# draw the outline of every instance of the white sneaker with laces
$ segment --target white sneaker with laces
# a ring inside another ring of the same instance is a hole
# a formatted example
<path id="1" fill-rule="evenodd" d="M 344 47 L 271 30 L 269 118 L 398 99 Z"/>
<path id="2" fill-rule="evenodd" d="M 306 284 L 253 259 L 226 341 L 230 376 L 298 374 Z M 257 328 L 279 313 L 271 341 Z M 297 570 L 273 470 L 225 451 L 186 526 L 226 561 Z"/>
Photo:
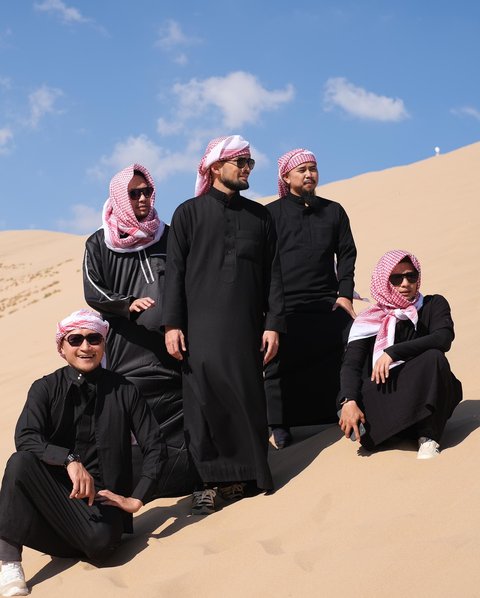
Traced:
<path id="1" fill-rule="evenodd" d="M 17 561 L 13 561 L 11 562 L 3 562 L 1 567 L 0 578 L 0 588 L 1 596 L 5 597 L 20 596 L 25 596 L 29 594 L 29 591 L 25 580 L 25 576 L 21 562 Z"/>
<path id="2" fill-rule="evenodd" d="M 440 451 L 440 445 L 435 441 L 429 438 L 425 437 L 420 437 L 418 440 L 419 450 L 418 448 L 417 459 L 431 459 L 439 455 Z"/>

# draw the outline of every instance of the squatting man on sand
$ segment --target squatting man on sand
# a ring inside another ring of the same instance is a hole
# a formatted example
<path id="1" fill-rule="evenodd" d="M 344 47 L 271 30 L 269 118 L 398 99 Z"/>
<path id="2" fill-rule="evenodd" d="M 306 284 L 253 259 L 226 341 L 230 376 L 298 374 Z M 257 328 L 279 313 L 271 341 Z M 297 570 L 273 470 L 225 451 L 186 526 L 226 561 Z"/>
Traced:
<path id="1" fill-rule="evenodd" d="M 69 364 L 33 383 L 15 430 L 16 451 L 7 463 L 0 493 L 0 591 L 3 596 L 28 595 L 21 559 L 24 545 L 53 556 L 85 558 L 96 562 L 105 559 L 119 545 L 122 533 L 132 533 L 132 517 L 145 503 L 158 482 L 166 456 L 165 446 L 158 426 L 149 408 L 135 387 L 120 375 L 102 368 L 101 364 L 109 325 L 97 314 L 88 310 L 79 310 L 58 323 L 56 337 L 58 352 Z M 144 455 L 142 472 L 136 487 L 132 490 L 131 457 L 131 429 L 135 435 Z"/>
<path id="2" fill-rule="evenodd" d="M 339 425 L 347 437 L 352 434 L 366 448 L 371 450 L 396 434 L 418 441 L 418 459 L 429 459 L 438 456 L 440 446 L 439 442 L 447 421 L 462 398 L 462 386 L 453 374 L 445 356 L 454 338 L 454 328 L 449 305 L 444 297 L 437 294 L 424 296 L 420 293 L 421 271 L 419 260 L 408 251 L 396 250 L 386 253 L 377 263 L 371 279 L 371 293 L 377 304 L 358 315 L 352 326 L 341 372 L 341 387 L 338 405 L 341 409 Z M 361 424 L 365 433 L 361 434 Z"/>

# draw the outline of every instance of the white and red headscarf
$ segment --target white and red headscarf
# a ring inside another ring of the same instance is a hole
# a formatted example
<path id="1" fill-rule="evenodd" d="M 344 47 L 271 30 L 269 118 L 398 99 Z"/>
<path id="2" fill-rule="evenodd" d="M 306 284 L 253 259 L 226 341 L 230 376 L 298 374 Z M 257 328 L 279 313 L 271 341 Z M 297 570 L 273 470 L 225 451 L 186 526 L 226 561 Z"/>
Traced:
<path id="1" fill-rule="evenodd" d="M 56 338 L 57 350 L 61 355 L 61 348 L 62 342 L 66 335 L 70 332 L 77 329 L 87 329 L 99 333 L 105 338 L 106 338 L 109 328 L 109 323 L 105 320 L 97 313 L 87 309 L 81 309 L 74 312 L 57 323 Z"/>
<path id="2" fill-rule="evenodd" d="M 295 167 L 307 162 L 312 162 L 317 163 L 315 155 L 309 150 L 302 148 L 298 148 L 288 152 L 280 157 L 278 160 L 278 190 L 280 198 L 286 196 L 289 192 L 289 187 L 282 178 Z"/>
<path id="3" fill-rule="evenodd" d="M 122 253 L 139 251 L 157 242 L 162 237 L 165 225 L 159 218 L 154 206 L 155 196 L 155 185 L 152 177 L 147 169 L 139 164 L 132 164 L 115 175 L 110 182 L 110 191 L 109 196 L 104 205 L 102 215 L 105 243 L 109 249 Z M 145 219 L 139 221 L 134 213 L 128 193 L 128 185 L 133 177 L 136 169 L 144 175 L 147 182 L 154 190 L 150 200 L 151 204 L 150 210 Z"/>
<path id="4" fill-rule="evenodd" d="M 198 167 L 195 189 L 195 196 L 199 196 L 208 192 L 212 185 L 212 180 L 210 168 L 215 162 L 245 156 L 250 156 L 250 149 L 249 142 L 239 135 L 230 135 L 216 138 L 210 141 L 202 158 Z"/>
<path id="5" fill-rule="evenodd" d="M 376 335 L 373 357 L 373 366 L 385 349 L 394 344 L 396 321 L 410 319 L 416 328 L 418 320 L 418 311 L 423 304 L 423 297 L 419 291 L 421 279 L 421 268 L 418 259 L 411 253 L 401 250 L 394 250 L 388 252 L 380 258 L 374 270 L 371 280 L 371 293 L 377 304 L 359 314 L 353 323 L 350 332 L 348 342 Z M 389 277 L 396 265 L 400 263 L 404 258 L 408 258 L 419 273 L 416 296 L 410 301 L 402 296 L 389 281 Z M 391 363 L 390 368 L 403 363 L 403 360 Z"/>

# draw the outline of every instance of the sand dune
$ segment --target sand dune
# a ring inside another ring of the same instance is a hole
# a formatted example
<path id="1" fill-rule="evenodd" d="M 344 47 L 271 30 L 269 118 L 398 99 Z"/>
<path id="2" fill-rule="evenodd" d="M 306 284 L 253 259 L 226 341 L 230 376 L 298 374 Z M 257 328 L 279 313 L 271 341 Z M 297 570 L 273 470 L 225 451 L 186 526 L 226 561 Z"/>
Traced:
<path id="1" fill-rule="evenodd" d="M 348 212 L 358 247 L 357 290 L 368 297 L 370 272 L 377 258 L 386 250 L 399 247 L 413 251 L 422 260 L 424 293 L 438 292 L 446 295 L 452 306 L 458 336 L 449 355 L 454 371 L 464 384 L 465 397 L 447 427 L 440 459 L 423 462 L 415 460 L 415 447 L 405 444 L 371 455 L 357 451 L 357 445 L 341 437 L 336 427 L 296 430 L 296 444 L 282 452 L 271 452 L 271 463 L 277 490 L 273 495 L 246 499 L 206 518 L 189 518 L 189 498 L 155 500 L 135 518 L 136 532 L 103 569 L 66 559 L 53 559 L 26 548 L 23 562 L 35 596 L 44 597 L 98 595 L 188 598 L 193 597 L 296 597 L 311 596 L 404 597 L 478 597 L 480 542 L 478 535 L 480 486 L 476 473 L 480 454 L 480 384 L 475 373 L 479 355 L 474 335 L 479 328 L 479 244 L 477 237 L 480 143 L 418 163 L 365 175 L 320 187 L 319 194 L 341 202 Z M 55 350 L 54 327 L 58 318 L 84 305 L 80 274 L 85 237 L 39 231 L 12 231 L 0 233 L 0 311 L 2 416 L 0 420 L 0 459 L 2 466 L 13 449 L 13 428 L 32 380 L 63 365 Z"/>

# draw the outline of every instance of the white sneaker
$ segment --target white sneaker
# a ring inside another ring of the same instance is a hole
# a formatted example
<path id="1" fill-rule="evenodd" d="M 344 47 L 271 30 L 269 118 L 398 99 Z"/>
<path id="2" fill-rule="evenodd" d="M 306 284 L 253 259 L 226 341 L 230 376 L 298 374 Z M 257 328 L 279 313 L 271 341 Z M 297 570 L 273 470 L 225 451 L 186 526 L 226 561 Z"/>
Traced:
<path id="1" fill-rule="evenodd" d="M 435 457 L 439 455 L 439 451 L 440 445 L 435 441 L 429 438 L 425 437 L 420 437 L 418 440 L 419 449 L 417 455 L 417 459 L 430 459 Z"/>
<path id="2" fill-rule="evenodd" d="M 20 596 L 25 596 L 29 594 L 29 591 L 25 580 L 25 576 L 21 562 L 17 561 L 11 562 L 3 562 L 2 564 L 0 576 L 0 587 L 1 595 L 5 597 Z"/>

